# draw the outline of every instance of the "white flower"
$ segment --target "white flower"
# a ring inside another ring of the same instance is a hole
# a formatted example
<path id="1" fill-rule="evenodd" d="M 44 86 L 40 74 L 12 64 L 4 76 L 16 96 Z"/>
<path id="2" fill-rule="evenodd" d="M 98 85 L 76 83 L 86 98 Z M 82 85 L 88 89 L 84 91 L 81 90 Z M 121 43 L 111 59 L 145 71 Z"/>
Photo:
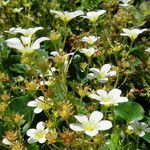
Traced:
<path id="1" fill-rule="evenodd" d="M 117 75 L 116 74 L 116 71 L 110 71 L 111 67 L 111 65 L 110 64 L 106 64 L 102 66 L 100 70 L 97 68 L 92 68 L 88 69 L 93 73 L 89 73 L 87 76 L 88 79 L 92 79 L 96 78 L 100 83 L 104 83 L 108 81 L 108 77 L 113 76 Z"/>
<path id="2" fill-rule="evenodd" d="M 142 122 L 135 121 L 131 123 L 128 127 L 128 129 L 133 131 L 133 132 L 141 137 L 143 137 L 145 134 L 145 132 L 150 132 L 150 128 L 148 128 L 148 125 L 146 123 Z"/>
<path id="3" fill-rule="evenodd" d="M 45 37 L 38 38 L 35 42 L 31 43 L 31 37 L 29 37 L 21 36 L 20 40 L 19 38 L 11 38 L 5 41 L 7 43 L 7 47 L 8 46 L 11 48 L 17 49 L 19 52 L 24 53 L 31 53 L 35 51 L 36 49 L 40 49 L 40 43 L 44 41 L 49 40 L 49 38 Z"/>
<path id="4" fill-rule="evenodd" d="M 24 8 L 22 7 L 18 8 L 14 8 L 13 11 L 14 13 L 18 13 L 22 11 L 21 10 Z"/>
<path id="5" fill-rule="evenodd" d="M 28 139 L 28 143 L 31 143 L 29 144 L 33 143 L 38 142 L 42 144 L 42 143 L 46 142 L 46 135 L 48 132 L 48 128 L 45 129 L 45 123 L 44 122 L 40 122 L 36 125 L 36 129 L 30 129 L 27 131 L 27 135 L 31 138 Z"/>
<path id="6" fill-rule="evenodd" d="M 6 138 L 5 137 L 2 141 L 3 144 L 8 145 L 13 145 L 13 143 Z"/>
<path id="7" fill-rule="evenodd" d="M 82 41 L 88 43 L 89 45 L 93 45 L 100 37 L 90 36 L 86 36 L 82 38 Z"/>
<path id="8" fill-rule="evenodd" d="M 128 29 L 124 28 L 122 29 L 124 33 L 122 33 L 119 35 L 131 37 L 130 38 L 133 42 L 138 36 L 140 34 L 147 30 L 148 29 L 140 29 L 142 30 L 138 29 Z"/>
<path id="9" fill-rule="evenodd" d="M 88 48 L 84 48 L 80 50 L 80 52 L 85 54 L 87 57 L 90 57 L 96 52 L 98 51 L 94 48 L 90 48 L 86 49 Z"/>
<path id="10" fill-rule="evenodd" d="M 127 101 L 129 100 L 125 97 L 122 97 L 120 96 L 122 92 L 120 89 L 114 89 L 108 92 L 110 93 L 108 93 L 104 90 L 97 90 L 96 93 L 90 94 L 89 95 L 90 98 L 100 101 L 100 104 L 108 106 L 112 105 L 116 105 L 117 107 L 118 103 L 128 102 Z"/>
<path id="11" fill-rule="evenodd" d="M 107 120 L 102 120 L 101 122 L 101 120 L 103 117 L 103 113 L 102 113 L 98 111 L 95 111 L 91 113 L 89 119 L 88 118 L 86 115 L 77 115 L 73 116 L 82 124 L 73 123 L 69 125 L 70 128 L 75 131 L 84 131 L 85 133 L 86 134 L 92 137 L 98 134 L 99 130 L 103 131 L 106 130 L 110 129 L 112 127 L 112 123 L 111 122 Z"/>
<path id="12" fill-rule="evenodd" d="M 40 96 L 40 97 L 32 101 L 28 102 L 27 106 L 31 107 L 35 107 L 34 112 L 35 113 L 37 114 L 42 112 L 44 110 L 50 109 L 50 99 L 49 99 L 46 101 L 43 96 Z"/>
<path id="13" fill-rule="evenodd" d="M 132 0 L 118 0 L 124 4 L 119 4 L 120 6 L 127 7 L 131 4 L 128 3 Z"/>
<path id="14" fill-rule="evenodd" d="M 36 27 L 34 28 L 22 29 L 21 27 L 19 30 L 19 28 L 15 31 L 13 32 L 18 33 L 20 33 L 24 35 L 25 36 L 30 37 L 36 32 L 39 30 L 45 29 L 42 27 Z"/>
<path id="15" fill-rule="evenodd" d="M 86 18 L 93 22 L 96 22 L 99 16 L 107 12 L 105 11 L 107 10 L 97 10 L 99 11 L 95 11 L 87 12 L 86 16 L 81 16 L 84 18 Z"/>
<path id="16" fill-rule="evenodd" d="M 5 31 L 5 32 L 13 34 L 18 33 L 20 33 L 27 37 L 31 37 L 33 34 L 39 30 L 45 29 L 42 27 L 38 27 L 32 28 L 24 29 L 20 27 L 17 28 L 13 27 L 8 30 L 10 31 Z"/>
<path id="17" fill-rule="evenodd" d="M 145 50 L 145 51 L 150 53 L 150 47 Z"/>
<path id="18" fill-rule="evenodd" d="M 63 12 L 59 11 L 51 10 L 49 11 L 56 14 L 61 18 L 62 21 L 67 22 L 76 17 L 84 14 L 84 12 L 80 10 L 79 10 L 72 12 L 66 12 L 68 11 Z"/>
<path id="19" fill-rule="evenodd" d="M 12 27 L 7 31 L 3 31 L 10 34 L 16 34 L 18 30 L 19 31 L 21 28 L 22 27 L 15 28 L 17 27 Z"/>

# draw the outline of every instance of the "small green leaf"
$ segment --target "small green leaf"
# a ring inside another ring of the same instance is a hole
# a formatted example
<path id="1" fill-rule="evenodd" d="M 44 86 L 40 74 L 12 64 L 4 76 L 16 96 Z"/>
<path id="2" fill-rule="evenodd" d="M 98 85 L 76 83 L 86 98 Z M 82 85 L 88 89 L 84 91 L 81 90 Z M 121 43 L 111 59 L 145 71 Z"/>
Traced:
<path id="1" fill-rule="evenodd" d="M 29 106 L 28 108 L 27 103 L 30 101 L 28 100 L 33 100 L 29 97 L 31 96 L 26 95 L 28 96 L 22 96 L 14 98 L 9 105 L 11 111 L 15 111 L 16 112 L 24 115 L 24 119 L 29 121 L 29 120 L 33 119 L 31 118 L 33 111 Z"/>
<path id="2" fill-rule="evenodd" d="M 24 64 L 13 64 L 10 68 L 11 70 L 16 72 L 19 73 L 23 74 L 27 73 L 30 69 L 30 67 L 28 65 Z"/>
<path id="3" fill-rule="evenodd" d="M 147 134 L 146 132 L 143 138 L 149 143 L 150 143 L 150 133 L 147 132 Z"/>
<path id="4" fill-rule="evenodd" d="M 27 146 L 27 149 L 30 150 L 39 150 L 39 146 L 35 144 L 31 144 Z"/>
<path id="5" fill-rule="evenodd" d="M 123 118 L 128 122 L 135 121 L 135 120 L 139 120 L 143 119 L 144 115 L 144 111 L 141 105 L 137 103 L 133 102 L 129 102 L 121 104 L 119 106 L 115 108 L 115 113 L 116 117 L 117 115 Z"/>

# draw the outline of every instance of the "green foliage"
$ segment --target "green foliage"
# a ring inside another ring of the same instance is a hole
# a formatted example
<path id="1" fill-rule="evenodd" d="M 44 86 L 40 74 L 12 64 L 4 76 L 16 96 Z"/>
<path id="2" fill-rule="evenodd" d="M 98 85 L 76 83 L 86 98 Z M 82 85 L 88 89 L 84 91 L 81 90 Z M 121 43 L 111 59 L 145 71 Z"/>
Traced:
<path id="1" fill-rule="evenodd" d="M 120 104 L 118 108 L 117 106 L 115 109 L 115 114 L 122 117 L 123 118 L 129 123 L 129 122 L 136 121 L 143 119 L 144 115 L 144 111 L 140 104 L 133 102 L 128 102 L 124 104 Z"/>

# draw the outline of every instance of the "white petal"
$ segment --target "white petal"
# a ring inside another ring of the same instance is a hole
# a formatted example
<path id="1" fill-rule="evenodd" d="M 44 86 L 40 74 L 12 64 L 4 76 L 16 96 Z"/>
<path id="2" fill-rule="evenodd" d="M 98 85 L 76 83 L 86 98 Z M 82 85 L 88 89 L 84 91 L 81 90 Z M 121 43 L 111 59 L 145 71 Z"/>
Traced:
<path id="1" fill-rule="evenodd" d="M 24 45 L 30 45 L 31 41 L 31 37 L 29 37 L 21 36 L 21 41 L 22 41 Z"/>
<path id="2" fill-rule="evenodd" d="M 119 97 L 117 100 L 118 103 L 128 102 L 128 98 L 124 97 Z"/>
<path id="3" fill-rule="evenodd" d="M 84 131 L 84 130 L 80 124 L 73 123 L 69 125 L 70 128 L 75 131 Z"/>
<path id="4" fill-rule="evenodd" d="M 89 120 L 93 122 L 98 123 L 103 117 L 103 113 L 99 112 L 100 111 L 95 111 L 91 113 Z"/>
<path id="5" fill-rule="evenodd" d="M 129 130 L 133 130 L 134 129 L 133 126 L 129 125 L 128 128 Z"/>
<path id="6" fill-rule="evenodd" d="M 5 41 L 10 48 L 14 48 L 20 51 L 24 50 L 25 48 L 19 38 L 11 38 Z"/>
<path id="7" fill-rule="evenodd" d="M 28 142 L 29 144 L 36 143 L 38 141 L 36 139 L 30 138 L 29 137 Z"/>
<path id="8" fill-rule="evenodd" d="M 103 130 L 101 131 L 106 130 L 107 130 L 111 128 L 112 127 L 112 123 L 110 121 L 106 120 L 103 120 L 99 122 L 98 125 L 98 127 L 99 125 L 98 130 Z"/>
<path id="9" fill-rule="evenodd" d="M 109 94 L 111 96 L 117 97 L 121 95 L 122 91 L 118 89 L 114 89 L 110 91 Z"/>
<path id="10" fill-rule="evenodd" d="M 36 50 L 34 49 L 39 49 L 40 47 L 40 43 L 44 41 L 48 40 L 50 39 L 46 37 L 42 37 L 40 38 L 39 38 L 32 44 L 31 49 Z"/>
<path id="11" fill-rule="evenodd" d="M 40 122 L 36 125 L 36 129 L 39 130 L 44 130 L 45 126 L 45 123 L 41 121 L 42 122 Z"/>
<path id="12" fill-rule="evenodd" d="M 11 142 L 5 138 L 2 140 L 2 142 L 3 144 L 8 145 L 12 145 L 12 142 Z"/>
<path id="13" fill-rule="evenodd" d="M 86 134 L 92 137 L 98 134 L 98 130 L 88 131 L 86 129 L 85 134 Z"/>
<path id="14" fill-rule="evenodd" d="M 146 132 L 143 131 L 139 132 L 138 136 L 139 135 L 141 137 L 142 137 L 146 134 L 144 133 Z"/>
<path id="15" fill-rule="evenodd" d="M 108 78 L 97 78 L 97 80 L 101 83 L 106 83 L 108 80 Z"/>
<path id="16" fill-rule="evenodd" d="M 92 93 L 94 94 L 89 94 L 90 99 L 91 98 L 99 101 L 101 98 L 101 97 L 96 94 Z"/>
<path id="17" fill-rule="evenodd" d="M 107 97 L 108 94 L 107 93 L 105 90 L 97 90 L 97 93 L 100 97 L 101 98 L 103 99 Z"/>
<path id="18" fill-rule="evenodd" d="M 101 73 L 107 74 L 109 71 L 111 67 L 111 65 L 110 64 L 106 64 L 104 65 L 103 65 L 101 69 Z"/>
<path id="19" fill-rule="evenodd" d="M 90 68 L 89 70 L 95 74 L 96 74 L 96 75 L 101 73 L 99 69 L 97 68 Z"/>
<path id="20" fill-rule="evenodd" d="M 43 138 L 38 140 L 38 142 L 42 144 L 42 143 L 46 142 L 46 138 L 45 137 Z"/>
<path id="21" fill-rule="evenodd" d="M 35 107 L 39 104 L 38 103 L 37 101 L 29 101 L 27 105 L 27 106 L 31 107 Z"/>
<path id="22" fill-rule="evenodd" d="M 89 121 L 88 120 L 87 116 L 80 114 L 82 115 L 74 115 L 74 117 L 81 123 Z"/>
<path id="23" fill-rule="evenodd" d="M 39 96 L 37 100 L 40 101 L 44 101 L 44 99 L 45 101 L 44 96 L 40 96 L 40 98 Z"/>
<path id="24" fill-rule="evenodd" d="M 93 73 L 90 73 L 86 76 L 88 77 L 86 78 L 91 80 L 95 78 L 95 77 Z"/>
<path id="25" fill-rule="evenodd" d="M 37 130 L 35 129 L 30 129 L 27 131 L 27 135 L 31 137 L 34 137 L 37 132 Z"/>
<path id="26" fill-rule="evenodd" d="M 34 109 L 34 113 L 39 114 L 37 113 L 41 113 L 43 109 L 42 109 L 38 107 Z"/>
<path id="27" fill-rule="evenodd" d="M 116 75 L 116 71 L 111 71 L 106 75 L 109 76 L 115 76 Z"/>

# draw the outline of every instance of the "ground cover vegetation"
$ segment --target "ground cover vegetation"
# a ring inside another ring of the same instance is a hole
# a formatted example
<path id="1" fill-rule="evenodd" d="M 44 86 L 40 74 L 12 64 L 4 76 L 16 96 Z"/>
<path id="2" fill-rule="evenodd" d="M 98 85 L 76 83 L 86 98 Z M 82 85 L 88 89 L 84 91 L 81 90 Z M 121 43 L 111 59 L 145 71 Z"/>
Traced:
<path id="1" fill-rule="evenodd" d="M 101 150 L 150 150 L 150 47 L 150 2 L 145 0 L 66 0 L 0 0 L 0 150 Z"/>

